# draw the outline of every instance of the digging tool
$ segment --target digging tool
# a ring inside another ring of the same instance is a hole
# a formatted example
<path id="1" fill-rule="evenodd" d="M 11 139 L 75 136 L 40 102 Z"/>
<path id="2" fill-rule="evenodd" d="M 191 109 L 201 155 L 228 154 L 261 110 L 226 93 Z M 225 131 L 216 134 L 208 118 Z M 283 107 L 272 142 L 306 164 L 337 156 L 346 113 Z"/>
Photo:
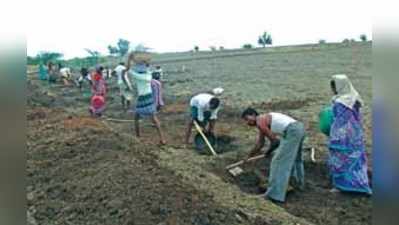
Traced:
<path id="1" fill-rule="evenodd" d="M 196 121 L 193 122 L 197 130 L 200 134 L 208 146 L 212 154 L 216 156 L 217 154 L 210 143 L 209 142 L 208 140 L 202 131 L 201 127 L 200 127 Z"/>
<path id="2" fill-rule="evenodd" d="M 235 177 L 243 173 L 244 172 L 239 166 L 245 163 L 246 162 L 248 162 L 263 158 L 266 156 L 263 154 L 261 155 L 255 156 L 250 158 L 246 160 L 241 160 L 233 164 L 226 166 L 226 170 L 234 177 Z"/>

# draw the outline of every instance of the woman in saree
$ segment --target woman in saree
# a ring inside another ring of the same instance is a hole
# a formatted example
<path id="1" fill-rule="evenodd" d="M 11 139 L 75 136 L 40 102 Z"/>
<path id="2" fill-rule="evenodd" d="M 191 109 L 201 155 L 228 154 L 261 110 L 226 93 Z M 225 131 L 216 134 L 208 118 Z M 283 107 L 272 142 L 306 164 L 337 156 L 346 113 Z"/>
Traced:
<path id="1" fill-rule="evenodd" d="M 330 192 L 337 192 L 341 191 L 348 192 L 355 192 L 368 194 L 372 194 L 367 173 L 367 157 L 364 139 L 364 131 L 362 125 L 362 116 L 360 110 L 364 103 L 347 76 L 342 74 L 332 76 L 331 84 L 331 88 L 334 94 L 332 101 L 333 120 L 332 121 L 328 144 L 330 154 L 328 164 L 332 181 L 334 187 Z"/>
<path id="2" fill-rule="evenodd" d="M 102 74 L 103 67 L 99 66 L 97 66 L 94 74 L 92 80 L 93 80 L 92 85 L 92 93 L 91 104 L 89 108 L 89 111 L 92 116 L 101 116 L 103 111 L 105 110 L 106 87 L 106 84 Z"/>

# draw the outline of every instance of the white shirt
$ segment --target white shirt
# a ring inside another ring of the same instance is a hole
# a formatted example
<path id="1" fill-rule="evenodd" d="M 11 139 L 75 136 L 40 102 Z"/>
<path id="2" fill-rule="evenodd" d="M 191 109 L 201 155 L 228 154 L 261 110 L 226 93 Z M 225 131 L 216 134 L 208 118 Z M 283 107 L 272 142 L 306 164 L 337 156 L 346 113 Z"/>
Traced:
<path id="1" fill-rule="evenodd" d="M 122 65 L 118 65 L 114 70 L 116 72 L 117 76 L 117 82 L 118 84 L 122 84 L 123 83 L 122 74 L 123 76 L 123 71 L 126 70 L 126 67 Z"/>
<path id="2" fill-rule="evenodd" d="M 60 71 L 61 75 L 64 77 L 69 77 L 71 73 L 70 68 L 64 67 L 65 68 L 61 68 Z"/>
<path id="3" fill-rule="evenodd" d="M 278 113 L 269 113 L 271 116 L 271 130 L 273 133 L 280 134 L 284 134 L 285 131 L 288 126 L 289 125 L 294 122 L 296 122 L 296 120 L 284 114 Z"/>
<path id="4" fill-rule="evenodd" d="M 217 119 L 217 114 L 219 110 L 220 106 L 217 108 L 213 110 L 210 110 L 210 106 L 209 104 L 211 99 L 215 97 L 214 96 L 210 94 L 204 93 L 203 94 L 199 94 L 193 97 L 190 102 L 190 106 L 195 107 L 198 109 L 198 117 L 197 119 L 202 122 L 203 120 L 204 122 L 204 113 L 205 111 L 209 111 L 211 112 L 211 116 L 210 119 L 215 120 L 213 119 Z"/>

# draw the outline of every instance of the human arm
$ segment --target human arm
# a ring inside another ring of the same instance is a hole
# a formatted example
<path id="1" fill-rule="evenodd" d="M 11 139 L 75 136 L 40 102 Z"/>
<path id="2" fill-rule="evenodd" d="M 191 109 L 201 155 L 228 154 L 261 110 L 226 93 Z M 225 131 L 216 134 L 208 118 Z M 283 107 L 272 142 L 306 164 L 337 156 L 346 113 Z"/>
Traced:
<path id="1" fill-rule="evenodd" d="M 217 119 L 217 115 L 220 108 L 219 106 L 218 108 L 217 108 L 211 112 L 211 116 L 210 119 L 212 120 L 216 120 Z"/>
<path id="2" fill-rule="evenodd" d="M 260 131 L 259 131 L 256 139 L 256 143 L 254 147 L 251 150 L 248 155 L 247 159 L 254 156 L 257 153 L 262 149 L 265 143 L 265 139 L 263 138 L 265 138 L 264 134 Z"/>
<path id="3" fill-rule="evenodd" d="M 215 123 L 216 125 L 216 120 L 212 119 L 209 121 L 208 131 L 207 129 L 208 134 L 209 133 L 213 133 L 212 134 L 214 133 Z"/>
<path id="4" fill-rule="evenodd" d="M 128 77 L 128 72 L 123 72 L 122 70 L 122 79 L 124 83 L 129 90 L 133 90 L 132 86 Z"/>
<path id="5" fill-rule="evenodd" d="M 197 119 L 199 122 L 203 122 L 204 120 L 204 112 L 203 107 L 199 106 L 197 106 L 197 111 L 198 109 L 197 114 Z"/>

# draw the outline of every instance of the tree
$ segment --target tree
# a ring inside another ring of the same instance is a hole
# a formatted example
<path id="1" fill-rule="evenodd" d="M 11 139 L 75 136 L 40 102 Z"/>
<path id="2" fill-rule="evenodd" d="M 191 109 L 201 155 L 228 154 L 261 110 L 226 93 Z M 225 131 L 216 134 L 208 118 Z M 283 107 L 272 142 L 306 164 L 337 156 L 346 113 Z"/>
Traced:
<path id="1" fill-rule="evenodd" d="M 252 49 L 253 47 L 253 45 L 248 43 L 246 45 L 245 43 L 242 47 L 242 48 L 247 49 Z"/>
<path id="2" fill-rule="evenodd" d="M 319 44 L 325 44 L 326 42 L 326 40 L 322 39 L 320 39 L 319 42 Z"/>
<path id="3" fill-rule="evenodd" d="M 99 57 L 100 55 L 100 53 L 98 51 L 92 50 L 85 48 L 85 51 L 88 52 L 91 57 Z"/>
<path id="4" fill-rule="evenodd" d="M 84 50 L 89 53 L 90 56 L 88 58 L 90 64 L 96 64 L 98 63 L 98 59 L 100 56 L 100 52 L 93 50 L 92 50 L 85 48 Z"/>
<path id="5" fill-rule="evenodd" d="M 58 60 L 63 57 L 63 53 L 53 52 L 41 51 L 43 52 L 39 52 L 36 57 L 37 60 L 46 64 L 50 61 L 54 61 Z"/>
<path id="6" fill-rule="evenodd" d="M 219 48 L 220 51 L 223 51 L 224 49 L 223 45 L 222 47 L 221 45 Z"/>
<path id="7" fill-rule="evenodd" d="M 110 45 L 108 46 L 108 50 L 110 54 L 111 55 L 115 55 L 119 53 L 119 52 L 118 48 Z"/>
<path id="8" fill-rule="evenodd" d="M 194 46 L 194 51 L 197 52 L 199 51 L 199 47 L 198 46 Z"/>
<path id="9" fill-rule="evenodd" d="M 367 36 L 365 34 L 361 34 L 360 36 L 360 40 L 364 42 L 368 41 L 367 40 Z"/>
<path id="10" fill-rule="evenodd" d="M 215 46 L 211 46 L 209 47 L 212 52 L 216 51 L 216 47 Z"/>
<path id="11" fill-rule="evenodd" d="M 117 43 L 117 47 L 120 55 L 122 56 L 126 55 L 129 50 L 130 42 L 127 40 L 120 38 Z"/>
<path id="12" fill-rule="evenodd" d="M 263 34 L 259 36 L 258 40 L 258 44 L 264 46 L 262 47 L 266 47 L 266 45 L 272 45 L 272 41 L 273 43 L 272 39 L 271 34 L 270 34 L 266 32 L 263 33 Z"/>

